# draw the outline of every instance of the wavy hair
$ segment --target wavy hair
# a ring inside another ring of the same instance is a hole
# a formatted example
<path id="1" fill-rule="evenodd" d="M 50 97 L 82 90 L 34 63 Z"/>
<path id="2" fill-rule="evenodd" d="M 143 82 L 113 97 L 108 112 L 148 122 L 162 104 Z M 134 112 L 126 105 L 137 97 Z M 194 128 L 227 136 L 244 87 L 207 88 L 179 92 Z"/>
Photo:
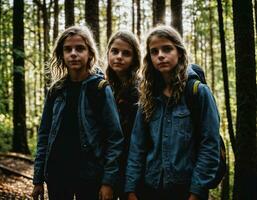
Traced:
<path id="1" fill-rule="evenodd" d="M 117 94 L 120 90 L 120 89 L 129 87 L 135 84 L 138 80 L 138 71 L 140 67 L 141 63 L 141 55 L 139 42 L 136 36 L 131 32 L 127 30 L 120 30 L 113 34 L 109 40 L 107 47 L 107 58 L 112 45 L 116 39 L 120 39 L 125 42 L 129 44 L 132 49 L 133 53 L 132 63 L 128 70 L 127 77 L 125 82 L 122 82 L 118 77 L 114 70 L 110 67 L 109 63 L 108 63 L 106 71 L 106 77 L 109 82 L 113 88 L 115 94 L 116 93 Z"/>
<path id="2" fill-rule="evenodd" d="M 150 53 L 149 44 L 153 36 L 156 36 L 160 38 L 165 38 L 169 40 L 174 44 L 178 51 L 180 55 L 178 62 L 174 69 L 171 71 L 171 75 L 170 86 L 172 90 L 172 96 L 177 104 L 179 101 L 186 84 L 187 78 L 187 72 L 188 59 L 187 52 L 183 43 L 180 35 L 173 27 L 161 25 L 154 28 L 149 32 L 146 41 L 146 53 L 143 60 L 142 75 L 143 77 L 140 86 L 140 90 L 139 103 L 143 110 L 145 116 L 145 120 L 149 121 L 154 110 L 155 105 L 154 98 L 155 97 L 161 94 L 165 86 L 165 83 L 162 77 L 160 72 L 154 68 L 151 58 Z"/>
<path id="3" fill-rule="evenodd" d="M 68 75 L 68 71 L 64 61 L 63 54 L 63 46 L 66 39 L 72 36 L 77 35 L 81 36 L 87 46 L 89 50 L 90 55 L 91 55 L 88 62 L 88 70 L 90 74 L 94 74 L 99 69 L 98 65 L 99 55 L 98 57 L 98 52 L 92 33 L 87 27 L 71 26 L 63 31 L 58 37 L 55 42 L 55 43 L 49 63 L 49 68 L 51 75 L 51 86 L 55 85 L 54 86 L 58 89 L 62 87 L 66 78 Z"/>

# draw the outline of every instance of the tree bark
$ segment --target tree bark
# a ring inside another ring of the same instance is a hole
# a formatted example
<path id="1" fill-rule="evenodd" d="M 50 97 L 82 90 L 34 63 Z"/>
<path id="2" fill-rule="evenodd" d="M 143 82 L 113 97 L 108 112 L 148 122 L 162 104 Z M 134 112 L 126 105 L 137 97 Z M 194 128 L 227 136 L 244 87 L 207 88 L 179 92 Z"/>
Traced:
<path id="1" fill-rule="evenodd" d="M 53 33 L 53 43 L 54 43 L 56 38 L 57 38 L 59 30 L 59 17 L 58 19 L 59 11 L 59 7 L 58 0 L 54 0 L 54 18 Z"/>
<path id="2" fill-rule="evenodd" d="M 232 115 L 231 116 L 230 98 L 229 86 L 228 77 L 227 63 L 226 52 L 226 47 L 225 36 L 223 18 L 223 13 L 222 4 L 221 0 L 217 0 L 218 15 L 219 21 L 219 32 L 220 36 L 221 54 L 222 71 L 223 77 L 224 90 L 225 98 L 226 111 L 228 123 L 228 130 L 230 138 L 230 140 L 233 152 L 234 154 L 236 148 L 234 132 L 233 128 Z"/>
<path id="3" fill-rule="evenodd" d="M 165 0 L 154 0 L 152 5 L 154 6 L 152 6 L 153 12 L 153 26 L 157 25 L 158 24 L 164 24 L 165 20 L 164 21 L 165 13 Z"/>
<path id="4" fill-rule="evenodd" d="M 87 25 L 91 28 L 94 35 L 95 40 L 98 45 L 99 45 L 100 40 L 99 29 L 99 0 L 86 0 L 85 7 L 85 17 Z"/>
<path id="5" fill-rule="evenodd" d="M 66 28 L 70 26 L 74 25 L 74 0 L 65 0 L 65 26 Z"/>
<path id="6" fill-rule="evenodd" d="M 24 51 L 24 21 L 23 23 L 24 15 L 24 4 L 23 0 L 15 0 L 13 6 L 13 131 L 14 129 L 13 138 L 13 144 L 12 149 L 14 152 L 18 152 L 28 154 L 30 153 L 27 142 L 26 125 L 26 115 L 25 92 L 25 81 L 24 58 L 25 56 Z"/>
<path id="7" fill-rule="evenodd" d="M 137 35 L 139 40 L 140 40 L 141 34 L 141 7 L 140 0 L 137 0 Z"/>
<path id="8" fill-rule="evenodd" d="M 170 1 L 171 7 L 171 15 L 172 19 L 171 20 L 171 24 L 174 28 L 178 30 L 178 31 L 181 35 L 182 37 L 183 33 L 183 29 L 182 16 L 182 8 L 183 0 L 172 0 Z"/>
<path id="9" fill-rule="evenodd" d="M 108 41 L 112 33 L 112 0 L 107 0 L 107 41 Z"/>
<path id="10" fill-rule="evenodd" d="M 256 142 L 256 73 L 255 50 L 253 14 L 252 0 L 233 0 L 233 18 L 235 45 L 236 71 L 236 81 L 237 103 L 236 145 L 235 160 L 234 188 L 233 198 L 234 200 L 253 199 L 257 199 L 257 165 Z"/>

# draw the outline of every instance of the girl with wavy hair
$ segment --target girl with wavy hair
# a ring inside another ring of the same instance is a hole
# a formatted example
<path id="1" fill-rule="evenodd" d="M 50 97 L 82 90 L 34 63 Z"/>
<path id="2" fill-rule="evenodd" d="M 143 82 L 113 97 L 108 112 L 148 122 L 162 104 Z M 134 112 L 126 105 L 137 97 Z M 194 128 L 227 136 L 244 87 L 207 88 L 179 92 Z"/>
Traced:
<path id="1" fill-rule="evenodd" d="M 128 200 L 134 200 L 138 199 L 149 200 L 159 199 L 162 200 L 195 200 L 208 198 L 208 185 L 212 180 L 217 170 L 219 161 L 219 118 L 218 113 L 214 99 L 207 85 L 200 83 L 197 89 L 197 108 L 200 114 L 200 120 L 196 122 L 192 117 L 191 110 L 187 102 L 187 90 L 193 89 L 189 86 L 190 80 L 194 80 L 197 75 L 188 65 L 188 55 L 179 33 L 173 28 L 169 26 L 159 26 L 152 29 L 148 35 L 146 41 L 146 54 L 143 61 L 142 76 L 140 87 L 139 108 L 136 117 L 131 139 L 128 159 L 127 164 L 125 190 L 128 194 Z M 143 177 L 144 183 L 144 188 L 137 194 L 137 187 Z M 195 135 L 196 130 L 200 132 Z"/>
<path id="2" fill-rule="evenodd" d="M 135 117 L 137 109 L 138 95 L 138 83 L 139 79 L 138 74 L 138 69 L 140 68 L 141 56 L 140 48 L 139 43 L 135 35 L 131 32 L 127 30 L 119 30 L 113 34 L 109 40 L 107 47 L 107 55 L 108 65 L 106 71 L 106 77 L 113 89 L 116 102 L 118 109 L 119 115 L 124 136 L 124 149 L 121 158 L 121 162 L 120 177 L 121 181 L 118 187 L 117 196 L 121 200 L 125 200 L 124 186 L 125 172 L 125 168 L 127 164 L 128 149 L 130 141 L 131 131 L 133 127 Z"/>
<path id="3" fill-rule="evenodd" d="M 44 182 L 47 182 L 48 196 L 50 200 L 73 200 L 74 196 L 79 200 L 87 199 L 92 200 L 100 199 L 105 200 L 113 198 L 113 187 L 117 184 L 119 168 L 118 159 L 122 151 L 123 143 L 123 138 L 114 98 L 110 86 L 101 87 L 101 97 L 101 101 L 92 98 L 98 88 L 93 86 L 103 81 L 103 73 L 100 73 L 98 65 L 98 52 L 91 31 L 86 27 L 72 26 L 63 31 L 57 39 L 53 51 L 52 57 L 50 61 L 50 70 L 53 80 L 52 85 L 47 95 L 43 111 L 41 122 L 38 133 L 37 151 L 35 160 L 33 181 L 34 189 L 32 193 L 33 199 L 37 199 L 44 196 Z M 103 102 L 99 105 L 93 106 L 95 102 Z M 102 108 L 96 112 L 95 106 Z"/>

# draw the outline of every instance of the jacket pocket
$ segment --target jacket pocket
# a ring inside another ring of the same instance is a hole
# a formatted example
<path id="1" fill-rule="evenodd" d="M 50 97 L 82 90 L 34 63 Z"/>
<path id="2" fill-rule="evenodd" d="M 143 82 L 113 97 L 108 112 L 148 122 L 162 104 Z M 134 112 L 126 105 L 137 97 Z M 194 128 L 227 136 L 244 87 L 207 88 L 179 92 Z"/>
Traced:
<path id="1" fill-rule="evenodd" d="M 192 128 L 192 123 L 191 114 L 189 110 L 185 109 L 186 110 L 181 110 L 175 111 L 173 115 L 174 117 L 174 123 L 173 125 L 175 133 L 181 134 L 184 135 L 186 140 L 189 140 L 191 138 L 192 132 L 193 126 Z"/>

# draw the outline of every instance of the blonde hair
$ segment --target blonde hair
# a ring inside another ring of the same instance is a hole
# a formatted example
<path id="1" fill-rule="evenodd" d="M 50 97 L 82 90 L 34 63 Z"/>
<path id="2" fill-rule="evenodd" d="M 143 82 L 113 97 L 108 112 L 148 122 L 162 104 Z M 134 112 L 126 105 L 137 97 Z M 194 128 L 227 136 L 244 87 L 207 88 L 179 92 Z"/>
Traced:
<path id="1" fill-rule="evenodd" d="M 68 71 L 63 58 L 63 46 L 66 39 L 67 38 L 75 35 L 79 35 L 85 42 L 88 48 L 90 53 L 90 57 L 88 63 L 87 69 L 90 74 L 91 74 L 95 73 L 98 69 L 98 60 L 99 58 L 97 48 L 91 32 L 88 27 L 71 26 L 63 31 L 58 37 L 55 42 L 55 43 L 52 54 L 49 64 L 49 68 L 51 75 L 52 80 L 51 81 L 51 86 L 55 85 L 55 87 L 62 87 L 63 83 L 66 78 L 68 74 Z M 57 84 L 54 83 L 59 83 Z"/>
<path id="2" fill-rule="evenodd" d="M 146 44 L 146 53 L 143 60 L 142 75 L 143 77 L 140 86 L 140 90 L 139 103 L 143 110 L 145 116 L 145 120 L 149 121 L 154 110 L 155 104 L 154 97 L 160 95 L 163 90 L 165 86 L 165 83 L 159 71 L 154 68 L 151 58 L 150 53 L 149 44 L 153 36 L 156 36 L 161 38 L 165 38 L 169 40 L 174 44 L 178 51 L 180 56 L 179 56 L 177 65 L 171 72 L 170 86 L 172 90 L 172 96 L 177 104 L 179 101 L 186 84 L 187 79 L 187 75 L 186 70 L 187 72 L 188 59 L 187 52 L 183 43 L 180 35 L 173 27 L 161 25 L 154 28 L 150 31 L 147 37 Z"/>
<path id="3" fill-rule="evenodd" d="M 109 40 L 107 47 L 107 58 L 112 45 L 116 39 L 120 39 L 125 42 L 129 44 L 132 49 L 133 53 L 132 58 L 132 63 L 128 70 L 127 76 L 127 80 L 125 82 L 121 82 L 118 77 L 114 71 L 110 66 L 108 62 L 106 73 L 106 77 L 107 79 L 110 83 L 114 90 L 114 93 L 116 93 L 123 87 L 128 87 L 135 84 L 138 80 L 138 71 L 140 67 L 141 63 L 141 55 L 139 42 L 136 36 L 131 32 L 127 30 L 120 30 L 113 34 Z"/>

